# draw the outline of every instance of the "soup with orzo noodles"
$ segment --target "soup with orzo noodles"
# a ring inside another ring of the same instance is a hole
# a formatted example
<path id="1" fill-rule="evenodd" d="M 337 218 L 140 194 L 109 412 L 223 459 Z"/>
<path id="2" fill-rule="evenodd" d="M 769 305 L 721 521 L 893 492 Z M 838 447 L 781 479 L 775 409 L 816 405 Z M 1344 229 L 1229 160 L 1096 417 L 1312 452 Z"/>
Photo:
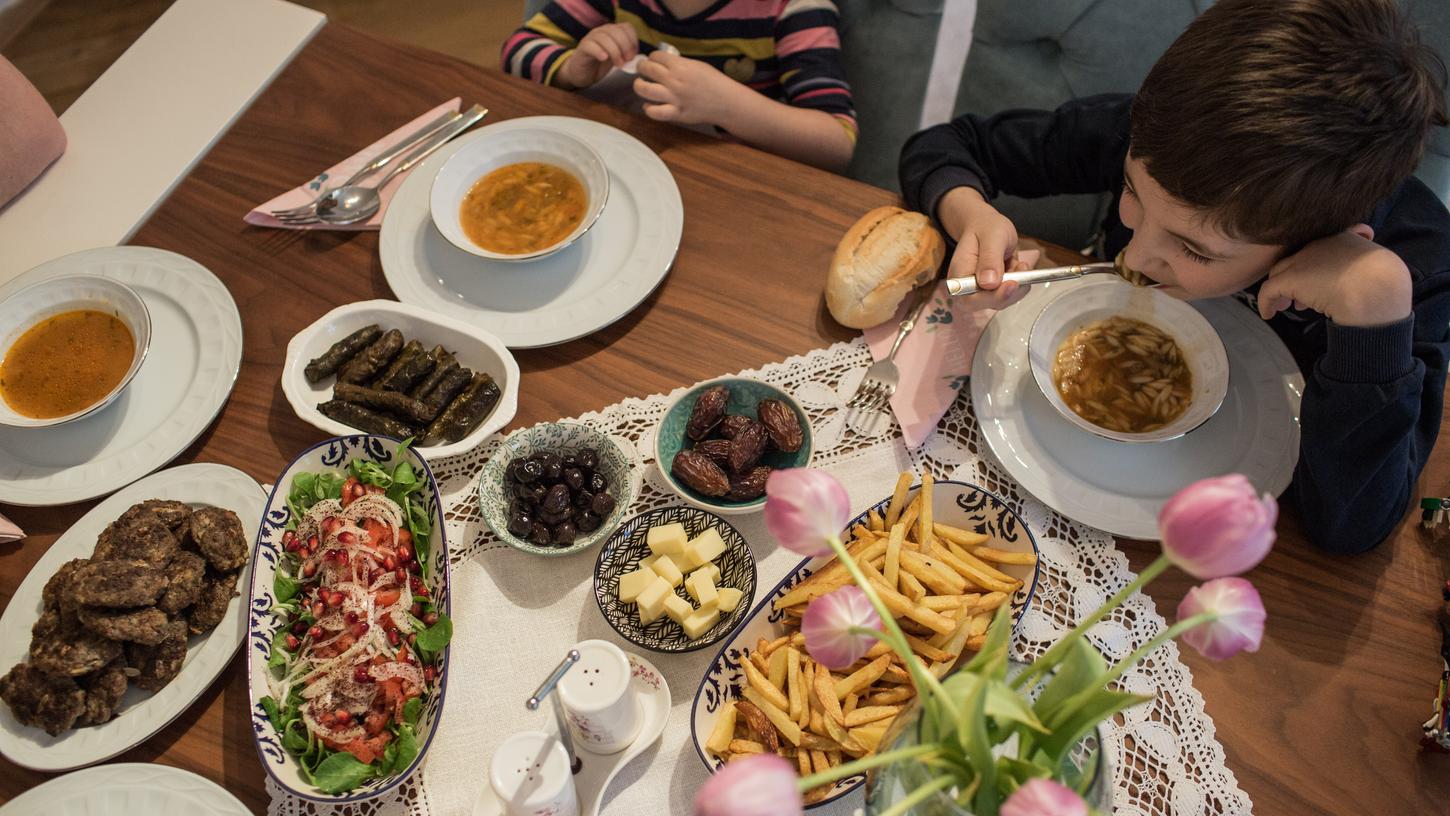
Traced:
<path id="1" fill-rule="evenodd" d="M 1159 429 L 1181 416 L 1191 401 L 1192 375 L 1175 340 L 1165 332 L 1144 322 L 1124 317 L 1115 317 L 1083 327 L 1064 340 L 1056 354 L 1052 372 L 1053 382 L 1064 402 L 1083 419 L 1107 430 L 1128 433 L 1146 433 Z"/>
<path id="2" fill-rule="evenodd" d="M 501 167 L 489 173 L 476 182 L 463 199 L 460 209 L 460 224 L 468 238 L 483 249 L 501 254 L 518 255 L 534 253 L 555 245 L 570 235 L 584 218 L 588 202 L 587 192 L 581 181 L 564 168 L 541 162 L 521 162 Z"/>

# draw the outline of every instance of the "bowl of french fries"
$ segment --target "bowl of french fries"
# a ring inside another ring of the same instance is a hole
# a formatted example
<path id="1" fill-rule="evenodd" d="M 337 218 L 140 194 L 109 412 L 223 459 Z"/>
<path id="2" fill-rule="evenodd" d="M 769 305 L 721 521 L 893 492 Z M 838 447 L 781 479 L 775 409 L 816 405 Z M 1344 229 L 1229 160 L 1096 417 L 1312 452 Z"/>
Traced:
<path id="1" fill-rule="evenodd" d="M 724 644 L 708 668 L 694 699 L 691 732 L 698 756 L 712 771 L 735 759 L 763 752 L 779 753 L 807 775 L 884 750 L 883 739 L 896 717 L 910 713 L 917 694 L 905 665 L 884 643 L 877 643 L 856 665 L 834 672 L 810 659 L 799 624 L 809 601 L 851 583 L 849 573 L 834 555 L 804 560 L 776 586 Z M 920 486 L 911 472 L 901 474 L 894 492 L 852 521 L 842 539 L 904 632 L 916 655 L 933 675 L 943 677 L 982 646 L 997 608 L 1010 603 L 1014 626 L 1030 603 L 1037 582 L 1038 550 L 1029 528 L 1000 498 L 974 485 L 924 477 Z M 856 776 L 810 790 L 804 797 L 808 807 L 824 804 L 850 792 L 865 780 Z"/>

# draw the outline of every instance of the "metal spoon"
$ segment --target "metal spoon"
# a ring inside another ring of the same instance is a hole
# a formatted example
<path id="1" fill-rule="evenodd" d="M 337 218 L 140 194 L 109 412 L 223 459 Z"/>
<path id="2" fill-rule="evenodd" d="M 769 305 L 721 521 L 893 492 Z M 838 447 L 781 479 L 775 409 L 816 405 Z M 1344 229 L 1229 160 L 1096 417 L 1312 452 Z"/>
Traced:
<path id="1" fill-rule="evenodd" d="M 1121 251 L 1114 262 L 1098 262 L 1069 266 L 1027 270 L 1007 273 L 1002 276 L 1002 282 L 1013 281 L 1023 285 L 1076 279 L 1091 274 L 1115 274 L 1130 284 L 1146 288 L 1157 288 L 1161 285 L 1126 267 L 1123 263 Z M 947 281 L 948 295 L 952 297 L 971 294 L 979 291 L 975 278 L 954 278 Z"/>
<path id="2" fill-rule="evenodd" d="M 332 191 L 317 204 L 316 215 L 321 221 L 336 225 L 346 225 L 364 221 L 373 216 L 381 206 L 379 190 L 398 174 L 410 169 L 444 144 L 486 116 L 488 110 L 476 104 L 457 121 L 447 126 L 413 151 L 407 158 L 396 165 L 373 186 L 353 185 L 344 186 Z"/>

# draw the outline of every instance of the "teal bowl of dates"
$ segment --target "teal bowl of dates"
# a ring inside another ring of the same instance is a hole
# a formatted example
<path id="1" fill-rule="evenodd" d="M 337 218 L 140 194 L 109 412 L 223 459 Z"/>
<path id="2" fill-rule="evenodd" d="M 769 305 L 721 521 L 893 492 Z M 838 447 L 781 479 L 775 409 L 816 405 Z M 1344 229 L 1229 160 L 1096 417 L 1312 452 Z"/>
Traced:
<path id="1" fill-rule="evenodd" d="M 639 478 L 630 458 L 610 436 L 589 426 L 575 423 L 544 423 L 509 434 L 481 471 L 477 487 L 481 515 L 492 531 L 505 543 L 523 552 L 543 556 L 563 556 L 586 550 L 604 540 L 618 527 L 637 494 Z"/>
<path id="2" fill-rule="evenodd" d="M 753 513 L 762 509 L 765 502 L 765 481 L 773 470 L 808 466 L 813 453 L 809 416 L 789 394 L 775 386 L 750 378 L 730 377 L 706 382 L 689 389 L 671 403 L 656 432 L 655 459 L 666 483 L 686 502 L 699 508 L 726 515 Z"/>

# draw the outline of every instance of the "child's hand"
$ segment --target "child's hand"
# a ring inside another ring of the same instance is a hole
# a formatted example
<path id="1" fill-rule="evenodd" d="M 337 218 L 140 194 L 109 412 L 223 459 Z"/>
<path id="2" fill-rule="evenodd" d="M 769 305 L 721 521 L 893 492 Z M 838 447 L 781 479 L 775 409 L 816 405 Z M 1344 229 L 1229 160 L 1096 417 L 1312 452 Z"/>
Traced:
<path id="1" fill-rule="evenodd" d="M 639 53 L 638 35 L 633 27 L 626 23 L 614 23 L 597 27 L 589 31 L 559 68 L 555 78 L 556 84 L 566 89 L 575 90 L 586 88 L 595 84 L 616 67 L 620 67 Z"/>
<path id="2" fill-rule="evenodd" d="M 728 77 L 708 63 L 656 50 L 639 63 L 634 89 L 645 101 L 644 113 L 652 119 L 683 124 L 700 124 L 723 125 L 729 121 L 732 106 L 742 92 L 755 93 L 745 86 Z"/>
<path id="3" fill-rule="evenodd" d="M 1013 223 L 993 207 L 973 188 L 959 186 L 942 197 L 937 208 L 937 217 L 957 244 L 949 266 L 948 277 L 975 277 L 980 291 L 967 297 L 973 309 L 1003 309 L 1021 300 L 1028 292 L 1028 288 L 1015 282 L 1002 282 L 1003 272 L 1030 268 L 1017 257 L 1018 237 Z"/>
<path id="4" fill-rule="evenodd" d="M 1369 327 L 1391 324 L 1407 317 L 1412 313 L 1412 282 L 1407 266 L 1394 252 L 1372 242 L 1373 229 L 1360 223 L 1349 230 L 1311 243 L 1298 252 L 1276 263 L 1258 292 L 1258 306 L 1262 317 L 1266 319 L 1291 306 L 1320 312 L 1340 326 Z"/>

